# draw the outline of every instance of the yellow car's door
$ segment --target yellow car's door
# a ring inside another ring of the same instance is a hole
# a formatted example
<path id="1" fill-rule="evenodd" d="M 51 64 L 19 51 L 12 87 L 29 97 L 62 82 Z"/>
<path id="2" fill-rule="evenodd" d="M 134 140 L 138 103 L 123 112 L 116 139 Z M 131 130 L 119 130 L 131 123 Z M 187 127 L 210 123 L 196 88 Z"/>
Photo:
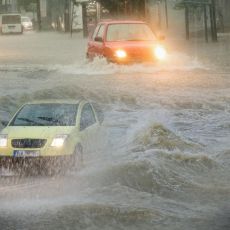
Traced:
<path id="1" fill-rule="evenodd" d="M 95 144 L 97 144 L 96 140 L 97 134 L 97 132 L 99 128 L 99 123 L 96 116 L 94 111 L 92 107 L 89 103 L 85 103 L 82 108 L 80 112 L 80 122 L 79 126 L 82 143 L 84 153 L 89 152 L 90 152 L 95 148 Z"/>

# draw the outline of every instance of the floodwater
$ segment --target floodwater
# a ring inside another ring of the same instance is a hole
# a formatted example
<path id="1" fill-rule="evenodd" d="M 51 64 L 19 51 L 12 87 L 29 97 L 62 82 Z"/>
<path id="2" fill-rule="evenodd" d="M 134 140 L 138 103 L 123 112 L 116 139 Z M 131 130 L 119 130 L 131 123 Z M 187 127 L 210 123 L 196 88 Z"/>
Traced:
<path id="1" fill-rule="evenodd" d="M 0 229 L 103 229 L 158 230 L 199 229 L 215 230 L 230 229 L 230 141 L 230 72 L 227 64 L 228 56 L 216 55 L 216 63 L 212 53 L 221 49 L 227 53 L 224 41 L 214 45 L 196 44 L 196 50 L 190 47 L 178 49 L 171 53 L 166 63 L 160 65 L 142 64 L 127 66 L 117 66 L 98 59 L 89 64 L 84 58 L 85 40 L 75 37 L 71 39 L 65 35 L 49 33 L 31 34 L 20 37 L 0 37 L 0 49 L 5 50 L 0 56 L 0 117 L 8 117 L 16 111 L 22 103 L 36 99 L 65 98 L 76 98 L 83 97 L 100 105 L 104 112 L 105 119 L 101 128 L 101 135 L 90 141 L 93 147 L 90 152 L 85 152 L 85 166 L 80 172 L 71 171 L 64 176 L 49 177 L 37 176 L 19 177 L 3 171 L 0 180 Z M 19 41 L 17 47 L 13 41 Z"/>

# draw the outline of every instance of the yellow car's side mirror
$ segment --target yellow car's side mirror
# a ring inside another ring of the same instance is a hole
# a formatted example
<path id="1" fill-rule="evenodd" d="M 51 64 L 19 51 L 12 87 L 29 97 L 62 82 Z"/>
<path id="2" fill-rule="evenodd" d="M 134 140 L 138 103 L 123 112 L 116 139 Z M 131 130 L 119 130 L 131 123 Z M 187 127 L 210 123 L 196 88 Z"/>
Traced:
<path id="1" fill-rule="evenodd" d="M 1 121 L 2 126 L 5 127 L 8 125 L 9 121 L 3 120 L 5 121 Z"/>

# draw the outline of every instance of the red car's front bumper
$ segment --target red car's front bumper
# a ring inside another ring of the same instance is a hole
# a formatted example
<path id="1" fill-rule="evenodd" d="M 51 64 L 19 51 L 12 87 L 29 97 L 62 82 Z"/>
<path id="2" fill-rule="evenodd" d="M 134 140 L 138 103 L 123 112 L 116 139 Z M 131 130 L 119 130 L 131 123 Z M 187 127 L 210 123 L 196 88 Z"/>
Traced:
<path id="1" fill-rule="evenodd" d="M 116 44 L 107 44 L 105 49 L 103 55 L 108 61 L 118 63 L 124 64 L 129 63 L 134 63 L 151 62 L 164 61 L 157 58 L 156 53 L 155 51 L 157 47 L 164 47 L 157 44 L 147 43 L 147 44 L 142 42 L 140 43 L 135 42 L 135 43 L 123 45 L 121 43 L 120 45 Z M 122 57 L 119 57 L 116 52 L 120 51 L 126 54 Z"/>

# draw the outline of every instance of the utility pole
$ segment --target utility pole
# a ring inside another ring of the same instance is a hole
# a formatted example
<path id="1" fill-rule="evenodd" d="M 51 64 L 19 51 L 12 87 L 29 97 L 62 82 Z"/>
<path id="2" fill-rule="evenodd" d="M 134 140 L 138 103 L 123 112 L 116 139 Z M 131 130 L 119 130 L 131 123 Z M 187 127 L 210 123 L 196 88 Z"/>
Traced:
<path id="1" fill-rule="evenodd" d="M 167 29 L 168 27 L 168 9 L 167 0 L 165 0 L 165 14 L 166 24 Z"/>
<path id="2" fill-rule="evenodd" d="M 189 31 L 189 8 L 187 4 L 185 6 L 185 20 L 186 34 L 186 40 L 189 40 L 190 38 L 189 34 L 190 36 Z"/>
<path id="3" fill-rule="evenodd" d="M 65 32 L 69 32 L 70 30 L 70 13 L 69 15 L 70 7 L 70 2 L 69 0 L 65 0 L 65 4 L 64 19 L 64 26 Z"/>
<path id="4" fill-rule="evenodd" d="M 71 21 L 70 25 L 71 23 L 70 28 L 70 32 L 72 38 L 73 30 L 73 25 L 74 11 L 74 7 L 76 3 L 74 2 L 76 1 L 72 1 L 71 4 Z"/>
<path id="5" fill-rule="evenodd" d="M 158 28 L 161 29 L 161 1 L 159 0 L 157 1 L 158 11 Z"/>
<path id="6" fill-rule="evenodd" d="M 88 37 L 88 33 L 87 18 L 87 4 L 86 2 L 82 2 L 82 12 L 83 26 L 83 35 L 84 37 Z"/>
<path id="7" fill-rule="evenodd" d="M 41 26 L 41 11 L 40 4 L 40 0 L 36 0 L 37 6 L 37 17 L 38 29 L 40 32 L 42 27 Z"/>
<path id="8" fill-rule="evenodd" d="M 203 6 L 204 14 L 204 18 L 205 32 L 205 39 L 207 43 L 208 41 L 208 34 L 207 19 L 207 9 L 206 5 Z"/>
<path id="9" fill-rule="evenodd" d="M 96 4 L 96 12 L 97 22 L 99 22 L 101 18 L 101 4 L 102 3 L 98 2 Z"/>
<path id="10" fill-rule="evenodd" d="M 124 0 L 124 13 L 126 17 L 128 13 L 127 7 L 128 1 L 126 0 Z"/>
<path id="11" fill-rule="evenodd" d="M 148 18 L 147 11 L 147 0 L 144 0 L 144 6 L 145 18 L 146 22 L 147 20 L 147 16 Z"/>
<path id="12" fill-rule="evenodd" d="M 212 14 L 213 26 L 212 32 L 213 32 L 212 38 L 214 42 L 217 42 L 218 38 L 217 40 L 217 31 L 216 16 L 216 4 L 215 0 L 211 0 L 211 3 L 212 7 L 211 5 L 212 11 L 211 10 Z"/>

